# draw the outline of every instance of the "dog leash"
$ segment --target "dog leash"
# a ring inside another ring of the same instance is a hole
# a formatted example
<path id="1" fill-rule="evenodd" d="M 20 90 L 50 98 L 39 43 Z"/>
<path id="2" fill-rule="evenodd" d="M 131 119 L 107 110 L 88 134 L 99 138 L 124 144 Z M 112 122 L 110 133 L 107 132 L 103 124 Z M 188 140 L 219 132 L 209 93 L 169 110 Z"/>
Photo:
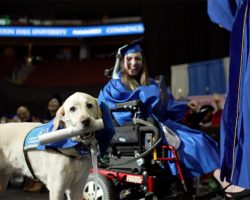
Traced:
<path id="1" fill-rule="evenodd" d="M 26 163 L 29 170 L 35 181 L 39 181 L 39 180 L 36 175 L 35 175 L 29 159 L 28 156 L 27 150 L 25 150 L 24 146 L 25 148 L 25 143 L 26 139 L 29 134 L 28 133 L 25 137 L 25 139 L 23 143 L 23 152 L 25 160 Z M 32 130 L 29 132 L 30 133 Z"/>

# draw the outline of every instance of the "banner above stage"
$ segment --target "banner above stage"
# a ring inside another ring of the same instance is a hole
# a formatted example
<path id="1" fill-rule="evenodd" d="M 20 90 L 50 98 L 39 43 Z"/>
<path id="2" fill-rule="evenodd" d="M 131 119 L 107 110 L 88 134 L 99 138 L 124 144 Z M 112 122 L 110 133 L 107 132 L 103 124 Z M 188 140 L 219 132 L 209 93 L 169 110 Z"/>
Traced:
<path id="1" fill-rule="evenodd" d="M 103 25 L 101 26 L 90 26 L 68 27 L 50 26 L 51 27 L 46 26 L 0 26 L 0 37 L 22 37 L 51 38 L 74 38 L 95 37 L 116 36 L 127 35 L 144 34 L 144 27 L 143 23 L 130 23 L 128 24 Z"/>

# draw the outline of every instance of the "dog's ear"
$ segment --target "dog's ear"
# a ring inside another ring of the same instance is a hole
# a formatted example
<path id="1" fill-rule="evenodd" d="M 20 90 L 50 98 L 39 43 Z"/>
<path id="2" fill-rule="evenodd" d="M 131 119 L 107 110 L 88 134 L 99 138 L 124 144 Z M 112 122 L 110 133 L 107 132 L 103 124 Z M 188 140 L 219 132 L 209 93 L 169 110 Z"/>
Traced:
<path id="1" fill-rule="evenodd" d="M 65 114 L 63 104 L 58 110 L 56 113 L 55 119 L 54 120 L 54 124 L 53 131 L 56 130 L 57 130 L 58 126 L 59 128 L 61 117 L 65 115 L 63 114 Z"/>
<path id="2" fill-rule="evenodd" d="M 98 104 L 98 100 L 96 98 L 95 102 L 96 106 L 95 104 L 97 110 L 96 111 L 97 114 L 96 119 L 98 119 L 102 118 L 102 113 L 101 109 Z"/>

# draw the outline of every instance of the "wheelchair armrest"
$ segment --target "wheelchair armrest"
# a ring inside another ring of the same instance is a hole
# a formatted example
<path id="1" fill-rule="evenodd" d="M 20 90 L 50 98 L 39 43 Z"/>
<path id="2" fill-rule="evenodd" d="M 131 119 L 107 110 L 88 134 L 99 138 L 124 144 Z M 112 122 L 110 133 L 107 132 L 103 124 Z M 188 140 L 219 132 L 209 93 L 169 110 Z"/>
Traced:
<path id="1" fill-rule="evenodd" d="M 133 111 L 137 110 L 140 106 L 141 105 L 141 101 L 139 100 L 131 100 L 133 101 L 129 101 L 121 103 L 117 103 L 115 108 L 109 110 L 112 112 L 117 111 Z"/>
<path id="2" fill-rule="evenodd" d="M 154 142 L 156 142 L 160 137 L 158 129 L 156 126 L 140 126 L 139 129 L 139 131 L 144 132 L 152 132 L 154 136 Z"/>

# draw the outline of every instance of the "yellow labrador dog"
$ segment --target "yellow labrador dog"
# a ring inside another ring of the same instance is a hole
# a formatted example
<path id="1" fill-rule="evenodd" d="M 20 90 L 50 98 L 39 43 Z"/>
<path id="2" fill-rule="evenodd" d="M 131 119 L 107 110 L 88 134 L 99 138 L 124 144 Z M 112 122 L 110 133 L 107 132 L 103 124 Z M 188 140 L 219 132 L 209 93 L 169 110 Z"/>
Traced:
<path id="1" fill-rule="evenodd" d="M 91 165 L 91 156 L 88 154 L 80 158 L 73 158 L 57 151 L 51 150 L 40 151 L 36 150 L 32 150 L 27 152 L 28 159 L 34 175 L 38 179 L 44 183 L 45 183 L 49 191 L 50 200 L 63 200 L 65 192 L 66 193 L 68 200 L 82 200 L 82 193 Z M 8 183 L 9 179 L 13 173 L 20 173 L 26 176 L 32 177 L 32 173 L 26 162 L 23 150 L 23 145 L 26 135 L 32 129 L 41 125 L 40 123 L 8 123 L 0 125 L 0 191 L 4 191 Z M 58 125 L 60 115 L 63 115 L 66 127 L 70 126 L 79 127 L 83 127 L 81 128 L 92 126 L 93 122 L 101 117 L 100 110 L 96 98 L 84 93 L 77 92 L 67 98 L 63 105 L 58 111 L 55 119 L 54 124 Z M 84 145 L 88 145 L 95 136 L 92 134 L 86 135 L 80 136 L 81 139 L 87 138 Z"/>

